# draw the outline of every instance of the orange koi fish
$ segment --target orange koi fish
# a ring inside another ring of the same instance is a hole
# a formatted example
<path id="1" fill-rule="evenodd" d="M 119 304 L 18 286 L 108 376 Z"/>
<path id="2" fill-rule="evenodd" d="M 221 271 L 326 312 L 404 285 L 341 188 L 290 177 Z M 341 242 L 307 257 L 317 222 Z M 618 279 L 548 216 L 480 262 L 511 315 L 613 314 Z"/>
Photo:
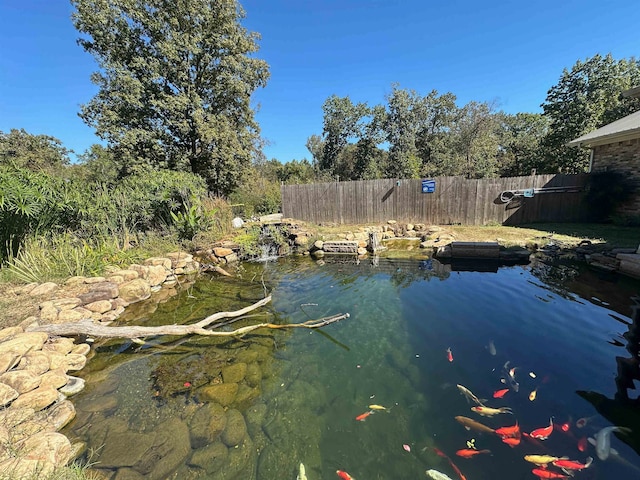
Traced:
<path id="1" fill-rule="evenodd" d="M 449 362 L 453 362 L 453 357 L 452 352 L 450 347 L 446 349 L 447 357 L 447 358 Z"/>
<path id="2" fill-rule="evenodd" d="M 343 480 L 355 480 L 353 477 L 346 472 L 345 471 L 337 470 L 336 472 L 337 476 L 341 478 Z"/>
<path id="3" fill-rule="evenodd" d="M 487 449 L 482 450 L 468 449 L 461 449 L 456 452 L 456 456 L 457 455 L 464 458 L 471 458 L 479 454 L 491 454 L 491 451 Z"/>
<path id="4" fill-rule="evenodd" d="M 495 433 L 499 435 L 499 436 L 508 437 L 520 436 L 520 429 L 519 425 L 516 420 L 516 424 L 512 426 L 509 426 L 501 427 L 495 430 Z"/>
<path id="5" fill-rule="evenodd" d="M 519 436 L 515 436 L 513 437 L 504 437 L 502 438 L 502 442 L 508 445 L 513 448 L 513 447 L 518 446 L 521 442 L 521 437 Z"/>
<path id="6" fill-rule="evenodd" d="M 460 480 L 467 480 L 465 476 L 460 470 L 444 452 L 435 447 L 433 447 L 434 450 L 436 454 L 446 459 L 449 463 L 452 468 L 460 478 Z"/>
<path id="7" fill-rule="evenodd" d="M 537 429 L 531 432 L 529 435 L 533 438 L 541 440 L 545 440 L 550 436 L 553 431 L 553 422 L 551 418 L 550 419 L 550 425 L 546 427 Z"/>
<path id="8" fill-rule="evenodd" d="M 501 389 L 494 392 L 493 394 L 493 398 L 503 398 L 506 393 L 509 392 L 510 389 L 508 388 L 504 388 L 506 389 Z"/>
<path id="9" fill-rule="evenodd" d="M 588 448 L 588 442 L 587 437 L 583 437 L 579 439 L 577 445 L 577 449 L 581 452 L 585 452 Z"/>
<path id="10" fill-rule="evenodd" d="M 532 470 L 532 473 L 542 479 L 568 479 L 570 476 L 558 473 L 557 473 L 545 468 L 536 468 Z"/>
<path id="11" fill-rule="evenodd" d="M 555 460 L 552 464 L 564 470 L 581 470 L 587 468 L 591 465 L 593 461 L 593 457 L 588 457 L 583 465 L 579 462 L 570 460 L 561 459 Z"/>
<path id="12" fill-rule="evenodd" d="M 370 415 L 374 413 L 374 411 L 372 410 L 370 410 L 366 412 L 357 416 L 355 419 L 357 420 L 355 421 L 363 421 Z"/>

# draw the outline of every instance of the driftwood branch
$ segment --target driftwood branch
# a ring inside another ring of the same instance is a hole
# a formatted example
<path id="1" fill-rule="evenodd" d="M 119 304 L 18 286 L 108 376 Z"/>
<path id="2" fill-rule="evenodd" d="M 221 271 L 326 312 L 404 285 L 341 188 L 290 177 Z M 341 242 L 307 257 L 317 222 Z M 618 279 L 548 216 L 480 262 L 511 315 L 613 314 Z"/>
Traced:
<path id="1" fill-rule="evenodd" d="M 258 329 L 263 328 L 279 329 L 286 328 L 319 328 L 349 317 L 349 313 L 336 315 L 315 320 L 311 320 L 301 323 L 280 325 L 269 323 L 261 323 L 242 327 L 232 331 L 218 331 L 207 329 L 211 324 L 221 319 L 238 317 L 263 306 L 271 301 L 271 295 L 249 306 L 239 310 L 227 312 L 220 312 L 210 316 L 194 324 L 184 325 L 171 325 L 147 327 L 141 326 L 126 326 L 112 327 L 95 323 L 90 319 L 84 319 L 77 322 L 62 324 L 41 325 L 28 328 L 28 331 L 39 331 L 54 335 L 66 336 L 83 335 L 106 338 L 127 338 L 133 340 L 151 336 L 166 335 L 182 336 L 194 334 L 208 336 L 219 336 L 224 337 L 241 336 Z"/>

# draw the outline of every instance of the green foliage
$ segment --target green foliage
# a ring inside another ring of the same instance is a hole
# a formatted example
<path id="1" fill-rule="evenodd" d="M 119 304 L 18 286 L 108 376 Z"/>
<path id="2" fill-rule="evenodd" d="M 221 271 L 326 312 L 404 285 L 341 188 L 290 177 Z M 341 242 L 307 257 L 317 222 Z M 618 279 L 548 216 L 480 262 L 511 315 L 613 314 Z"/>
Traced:
<path id="1" fill-rule="evenodd" d="M 589 208 L 590 220 L 596 222 L 607 222 L 612 220 L 612 216 L 616 214 L 616 209 L 627 200 L 629 199 L 635 190 L 635 186 L 625 173 L 613 171 L 591 173 L 589 177 L 589 183 L 587 192 L 585 199 Z"/>
<path id="2" fill-rule="evenodd" d="M 503 115 L 500 143 L 501 147 L 498 159 L 501 175 L 509 176 L 530 175 L 533 168 L 540 172 L 544 171 L 542 148 L 542 142 L 549 130 L 549 118 L 541 114 L 525 113 L 518 113 L 514 115 Z"/>
<path id="3" fill-rule="evenodd" d="M 275 213 L 279 212 L 281 208 L 281 197 L 280 182 L 269 178 L 260 174 L 258 170 L 254 167 L 243 178 L 243 180 L 236 190 L 230 196 L 230 201 L 235 204 L 241 205 L 243 217 L 247 218 L 256 215 L 261 215 Z"/>
<path id="4" fill-rule="evenodd" d="M 544 140 L 545 162 L 542 168 L 544 173 L 555 173 L 559 171 L 570 173 L 578 173 L 586 171 L 588 164 L 588 150 L 577 147 L 565 147 L 566 143 L 602 126 L 640 109 L 640 99 L 622 97 L 622 91 L 640 84 L 640 62 L 634 58 L 615 60 L 610 54 L 603 56 L 598 54 L 584 61 L 577 61 L 570 70 L 564 70 L 558 83 L 549 90 L 545 101 L 542 105 L 545 117 L 549 119 L 550 129 Z"/>
<path id="5" fill-rule="evenodd" d="M 151 167 L 194 172 L 205 178 L 210 190 L 218 194 L 227 194 L 234 189 L 255 153 L 259 131 L 251 105 L 251 95 L 257 88 L 265 85 L 269 75 L 267 63 L 254 56 L 258 49 L 258 36 L 247 31 L 241 24 L 245 12 L 236 0 L 193 0 L 188 2 L 161 0 L 72 0 L 74 25 L 82 35 L 78 43 L 94 56 L 101 70 L 92 75 L 92 80 L 99 88 L 98 94 L 82 108 L 80 116 L 107 142 L 117 162 L 123 167 L 120 173 L 126 175 Z"/>
<path id="6" fill-rule="evenodd" d="M 35 135 L 28 133 L 23 129 L 13 129 L 8 133 L 0 132 L 0 165 L 30 170 L 36 172 L 61 173 L 64 166 L 69 165 L 69 155 L 70 151 L 63 146 L 60 140 L 47 135 Z"/>
<path id="7" fill-rule="evenodd" d="M 8 260 L 7 265 L 3 270 L 5 279 L 22 282 L 34 282 L 57 281 L 73 276 L 94 276 L 102 274 L 106 265 L 127 265 L 140 261 L 145 258 L 141 249 L 122 248 L 120 241 L 117 237 L 102 237 L 89 240 L 69 234 L 60 234 L 47 237 L 30 238 L 26 240 L 19 253 Z"/>
<path id="8" fill-rule="evenodd" d="M 172 224 L 171 212 L 177 213 L 184 210 L 183 205 L 206 194 L 206 186 L 201 177 L 190 173 L 166 171 L 149 171 L 144 174 L 130 176 L 113 185 L 67 180 L 22 169 L 0 167 L 0 244 L 3 248 L 1 256 L 2 262 L 17 255 L 23 242 L 30 236 L 72 232 L 83 238 L 112 237 L 124 238 L 132 233 L 163 229 Z"/>

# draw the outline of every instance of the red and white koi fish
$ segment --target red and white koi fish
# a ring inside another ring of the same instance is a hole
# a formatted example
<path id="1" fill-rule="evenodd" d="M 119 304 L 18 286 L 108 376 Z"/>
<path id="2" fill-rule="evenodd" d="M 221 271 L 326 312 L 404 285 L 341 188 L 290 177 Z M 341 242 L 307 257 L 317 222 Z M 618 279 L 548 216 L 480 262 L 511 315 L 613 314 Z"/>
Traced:
<path id="1" fill-rule="evenodd" d="M 587 468 L 591 465 L 593 461 L 593 457 L 588 457 L 585 463 L 583 464 L 579 462 L 571 460 L 559 459 L 552 462 L 553 465 L 560 468 L 564 471 L 569 470 L 581 470 Z"/>
<path id="2" fill-rule="evenodd" d="M 509 407 L 492 408 L 484 406 L 475 406 L 470 408 L 471 410 L 483 416 L 487 416 L 491 417 L 497 414 L 513 414 L 511 408 Z"/>
<path id="3" fill-rule="evenodd" d="M 356 480 L 351 475 L 346 472 L 341 470 L 337 470 L 336 472 L 337 476 L 343 480 Z"/>
<path id="4" fill-rule="evenodd" d="M 470 449 L 461 449 L 456 452 L 456 456 L 457 455 L 463 458 L 471 458 L 479 454 L 491 454 L 491 451 L 486 449 L 482 450 Z"/>
<path id="5" fill-rule="evenodd" d="M 374 411 L 372 410 L 370 410 L 366 412 L 357 416 L 355 419 L 357 420 L 355 421 L 365 421 L 366 418 L 370 415 L 374 413 Z"/>
<path id="6" fill-rule="evenodd" d="M 536 468 L 532 470 L 532 473 L 542 479 L 566 479 L 571 478 L 567 475 L 561 474 L 550 470 L 546 468 Z"/>
<path id="7" fill-rule="evenodd" d="M 452 352 L 450 347 L 446 349 L 447 357 L 447 358 L 449 362 L 453 362 L 453 357 Z"/>
<path id="8" fill-rule="evenodd" d="M 551 418 L 550 419 L 550 425 L 546 427 L 542 428 L 536 429 L 529 434 L 531 437 L 540 440 L 545 440 L 550 436 L 553 431 L 553 422 Z"/>
<path id="9" fill-rule="evenodd" d="M 510 389 L 508 388 L 504 388 L 506 389 L 501 389 L 494 392 L 493 394 L 493 398 L 503 398 L 506 393 L 509 392 Z"/>

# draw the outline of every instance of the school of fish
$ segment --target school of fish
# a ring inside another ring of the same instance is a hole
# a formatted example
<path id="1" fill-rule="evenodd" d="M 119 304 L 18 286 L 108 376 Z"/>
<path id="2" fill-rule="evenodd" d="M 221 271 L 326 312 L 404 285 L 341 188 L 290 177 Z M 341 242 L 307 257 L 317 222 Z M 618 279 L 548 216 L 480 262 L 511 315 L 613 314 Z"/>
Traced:
<path id="1" fill-rule="evenodd" d="M 489 443 L 488 438 L 496 436 L 508 447 L 522 449 L 522 460 L 531 465 L 531 475 L 540 479 L 561 479 L 578 478 L 580 472 L 591 467 L 595 458 L 587 455 L 582 461 L 565 455 L 561 456 L 552 455 L 543 442 L 553 435 L 565 435 L 569 442 L 575 449 L 583 454 L 588 452 L 590 445 L 594 447 L 595 453 L 600 462 L 615 457 L 624 464 L 626 462 L 611 445 L 611 433 L 616 432 L 623 435 L 631 432 L 629 428 L 618 426 L 607 426 L 596 431 L 592 421 L 597 417 L 580 417 L 575 423 L 570 420 L 560 424 L 550 418 L 548 425 L 536 426 L 528 433 L 522 429 L 511 406 L 490 406 L 486 404 L 519 394 L 520 383 L 517 378 L 518 366 L 512 366 L 508 360 L 502 367 L 499 380 L 507 387 L 489 391 L 493 400 L 487 400 L 480 398 L 464 385 L 456 384 L 458 391 L 468 402 L 475 404 L 470 407 L 470 411 L 480 416 L 488 418 L 495 422 L 506 414 L 512 416 L 512 424 L 505 425 L 493 428 L 475 419 L 461 415 L 455 416 L 455 420 L 467 430 L 483 435 L 481 443 Z M 493 452 L 489 449 L 476 447 L 476 438 L 469 440 L 454 452 L 456 456 L 469 461 L 479 457 L 491 457 Z M 438 456 L 444 458 L 452 472 L 461 480 L 467 480 L 466 476 L 445 452 L 436 447 L 424 447 L 422 451 L 430 449 Z M 379 404 L 370 404 L 364 412 L 355 416 L 355 421 L 362 422 L 377 412 L 389 413 L 391 409 Z M 425 470 L 426 478 L 434 480 L 453 480 L 448 474 L 434 469 Z M 355 478 L 344 470 L 336 470 L 336 475 L 343 480 L 355 480 Z M 540 384 L 528 393 L 528 399 L 531 403 L 536 400 Z M 453 350 L 449 346 L 445 351 L 446 360 L 450 363 L 454 362 Z M 301 462 L 297 480 L 307 480 L 305 468 Z M 492 357 L 497 354 L 494 342 L 490 341 L 487 348 Z M 591 424 L 590 428 L 595 431 L 593 437 L 588 437 L 581 431 Z M 412 451 L 408 443 L 401 446 L 409 455 Z M 529 372 L 528 376 L 535 380 L 538 376 L 533 372 Z M 635 467 L 627 462 L 630 467 Z"/>

